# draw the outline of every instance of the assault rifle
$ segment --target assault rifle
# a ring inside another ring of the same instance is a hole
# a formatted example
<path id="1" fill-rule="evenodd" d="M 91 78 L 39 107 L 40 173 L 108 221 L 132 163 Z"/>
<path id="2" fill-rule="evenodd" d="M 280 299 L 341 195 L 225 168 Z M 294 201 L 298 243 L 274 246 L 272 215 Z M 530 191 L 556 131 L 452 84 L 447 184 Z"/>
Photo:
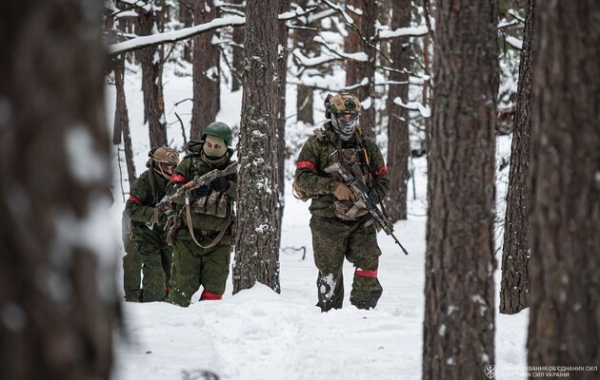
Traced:
<path id="1" fill-rule="evenodd" d="M 185 194 L 186 194 L 186 202 L 189 202 L 189 196 L 187 196 L 187 192 L 198 188 L 202 186 L 208 186 L 215 178 L 222 177 L 233 174 L 237 172 L 237 161 L 234 161 L 223 170 L 215 169 L 201 176 L 197 176 L 192 180 L 188 182 L 178 189 L 171 195 L 165 195 L 154 207 L 166 209 L 166 214 L 169 215 L 172 211 L 170 204 L 175 199 Z M 146 223 L 146 225 L 151 231 L 153 228 L 155 223 Z"/>
<path id="2" fill-rule="evenodd" d="M 169 202 L 183 195 L 187 192 L 198 188 L 204 186 L 208 186 L 211 182 L 217 178 L 222 177 L 236 173 L 238 164 L 237 161 L 234 161 L 224 169 L 220 170 L 219 169 L 215 169 L 201 176 L 196 176 L 196 177 L 179 188 L 170 196 L 166 195 L 159 203 L 159 205 Z"/>
<path id="3" fill-rule="evenodd" d="M 341 177 L 343 182 L 353 193 L 356 199 L 355 204 L 360 207 L 366 209 L 371 215 L 377 226 L 384 230 L 386 234 L 392 237 L 406 255 L 409 255 L 406 250 L 395 236 L 393 232 L 393 225 L 368 195 L 369 189 L 365 183 L 357 179 L 347 167 L 338 162 L 335 162 L 324 170 L 328 173 L 337 172 Z"/>

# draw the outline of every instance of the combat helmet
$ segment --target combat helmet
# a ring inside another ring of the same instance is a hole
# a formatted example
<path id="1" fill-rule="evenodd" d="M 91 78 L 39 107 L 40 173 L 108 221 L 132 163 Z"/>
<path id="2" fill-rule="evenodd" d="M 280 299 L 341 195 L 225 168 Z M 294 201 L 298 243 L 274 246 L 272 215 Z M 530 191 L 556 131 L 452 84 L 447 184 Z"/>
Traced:
<path id="1" fill-rule="evenodd" d="M 328 95 L 325 101 L 326 117 L 330 119 L 334 131 L 342 141 L 349 141 L 354 135 L 358 124 L 359 117 L 361 113 L 361 104 L 357 97 L 348 93 L 339 93 L 334 96 Z"/>
<path id="2" fill-rule="evenodd" d="M 206 136 L 209 135 L 221 138 L 224 140 L 228 147 L 231 147 L 233 138 L 231 129 L 228 125 L 222 122 L 216 121 L 209 124 L 204 131 L 200 142 L 204 142 Z"/>
<path id="3" fill-rule="evenodd" d="M 149 153 L 150 161 L 149 159 L 148 166 L 153 167 L 156 172 L 160 174 L 164 177 L 168 179 L 171 175 L 164 170 L 169 166 L 174 167 L 179 163 L 179 156 L 178 152 L 173 149 L 169 147 L 163 146 L 164 147 L 153 148 Z"/>

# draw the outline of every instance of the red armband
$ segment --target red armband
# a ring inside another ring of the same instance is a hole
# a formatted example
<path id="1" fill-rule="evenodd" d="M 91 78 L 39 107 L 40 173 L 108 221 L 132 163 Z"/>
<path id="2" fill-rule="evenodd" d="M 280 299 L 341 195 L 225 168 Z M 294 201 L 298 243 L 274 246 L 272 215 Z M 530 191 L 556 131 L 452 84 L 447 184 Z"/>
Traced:
<path id="1" fill-rule="evenodd" d="M 308 169 L 315 170 L 317 169 L 317 165 L 314 163 L 310 161 L 298 161 L 297 164 L 297 169 Z"/>
<path id="2" fill-rule="evenodd" d="M 387 174 L 387 168 L 384 166 L 379 169 L 372 172 L 373 177 L 375 178 L 381 175 Z"/>
<path id="3" fill-rule="evenodd" d="M 135 197 L 136 196 L 130 195 L 129 200 L 130 201 L 137 204 L 142 205 L 142 201 Z"/>
<path id="4" fill-rule="evenodd" d="M 184 184 L 187 182 L 185 178 L 182 175 L 178 174 L 172 174 L 169 179 L 169 181 L 179 183 Z"/>

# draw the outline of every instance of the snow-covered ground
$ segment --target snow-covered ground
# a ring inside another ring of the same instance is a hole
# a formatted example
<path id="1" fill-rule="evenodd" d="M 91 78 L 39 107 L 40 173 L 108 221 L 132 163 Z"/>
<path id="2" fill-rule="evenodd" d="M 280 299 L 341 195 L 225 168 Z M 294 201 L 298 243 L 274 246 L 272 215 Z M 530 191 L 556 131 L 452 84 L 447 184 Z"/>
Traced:
<path id="1" fill-rule="evenodd" d="M 123 307 L 126 336 L 117 336 L 115 380 L 130 380 L 201 379 L 200 371 L 209 370 L 228 380 L 288 380 L 421 379 L 422 327 L 424 299 L 424 280 L 426 173 L 425 158 L 414 159 L 416 195 L 409 184 L 409 219 L 395 224 L 395 234 L 410 253 L 407 257 L 383 231 L 379 235 L 379 243 L 383 253 L 380 262 L 379 275 L 384 291 L 377 307 L 371 311 L 356 310 L 348 301 L 353 269 L 348 262 L 345 267 L 346 300 L 343 309 L 322 313 L 316 306 L 316 270 L 313 263 L 308 205 L 294 198 L 287 182 L 280 258 L 281 268 L 281 295 L 260 284 L 232 296 L 231 281 L 222 302 L 198 302 L 199 294 L 194 295 L 191 307 L 183 308 L 164 303 L 137 304 L 125 303 Z M 513 316 L 496 315 L 496 367 L 526 368 L 526 311 Z M 175 103 L 191 96 L 191 78 L 173 75 L 169 70 L 165 79 L 166 116 L 169 123 L 169 140 L 174 147 L 182 147 L 182 137 L 173 112 L 177 112 L 184 120 L 189 120 L 190 101 L 175 107 Z M 141 124 L 143 108 L 138 75 L 130 72 L 125 80 L 138 174 L 144 169 L 148 148 L 146 128 Z M 222 104 L 228 107 L 222 110 L 218 119 L 233 125 L 239 124 L 241 93 L 222 91 Z M 111 210 L 112 222 L 116 233 L 120 236 L 121 216 L 124 204 L 115 152 L 115 202 Z M 108 86 L 108 117 L 114 114 L 114 87 Z M 499 143 L 499 156 L 510 150 L 510 141 L 502 137 Z M 496 379 L 513 379 L 511 371 L 496 371 Z M 288 125 L 290 136 L 308 135 L 311 130 L 299 131 Z M 294 87 L 288 90 L 288 104 L 295 104 Z M 499 200 L 503 198 L 503 183 L 499 183 Z M 500 182 L 506 181 L 507 169 L 499 176 Z M 122 272 L 119 268 L 117 275 L 121 289 Z M 500 274 L 496 272 L 498 294 Z M 500 250 L 497 257 L 500 265 L 502 255 Z M 129 184 L 123 183 L 126 193 Z M 293 157 L 287 166 L 295 163 Z M 502 217 L 504 208 L 499 204 Z"/>

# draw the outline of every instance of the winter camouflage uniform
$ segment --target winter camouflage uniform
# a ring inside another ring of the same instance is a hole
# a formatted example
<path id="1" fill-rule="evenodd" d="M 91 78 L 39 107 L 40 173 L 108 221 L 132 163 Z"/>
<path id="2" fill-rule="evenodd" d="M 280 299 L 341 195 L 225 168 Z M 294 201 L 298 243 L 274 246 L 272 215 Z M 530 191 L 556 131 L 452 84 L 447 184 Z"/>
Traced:
<path id="1" fill-rule="evenodd" d="M 204 194 L 197 194 L 196 190 L 189 192 L 189 208 L 186 204 L 186 194 L 172 200 L 179 205 L 182 225 L 177 231 L 174 239 L 173 262 L 171 277 L 171 289 L 167 301 L 184 307 L 189 306 L 193 294 L 202 286 L 203 290 L 200 300 L 220 300 L 225 291 L 228 277 L 233 243 L 232 230 L 234 219 L 233 205 L 235 201 L 237 192 L 236 175 L 221 177 L 226 189 L 214 189 L 214 183 L 206 188 Z M 222 170 L 231 164 L 232 150 L 228 148 L 222 157 L 209 159 L 203 150 L 204 141 L 212 132 L 217 131 L 216 136 L 228 136 L 224 140 L 227 146 L 231 146 L 231 131 L 225 124 L 217 122 L 208 126 L 200 142 L 191 141 L 188 147 L 190 152 L 176 168 L 167 187 L 167 193 L 173 195 L 182 185 L 215 169 Z M 190 232 L 189 221 L 192 227 Z"/>
<path id="2" fill-rule="evenodd" d="M 355 266 L 355 270 L 350 298 L 350 302 L 358 308 L 367 309 L 375 307 L 382 293 L 382 287 L 377 278 L 378 263 L 381 252 L 378 246 L 376 237 L 377 231 L 373 220 L 366 210 L 361 209 L 353 218 L 349 218 L 347 212 L 353 205 L 353 201 L 341 201 L 335 198 L 333 194 L 341 180 L 336 173 L 328 173 L 324 170 L 334 163 L 339 161 L 345 164 L 361 177 L 370 189 L 372 198 L 383 199 L 389 189 L 389 179 L 382 154 L 374 142 L 362 134 L 358 128 L 344 142 L 334 130 L 332 123 L 328 121 L 323 128 L 315 130 L 315 136 L 310 137 L 301 151 L 298 159 L 294 187 L 312 197 L 312 201 L 309 209 L 312 215 L 310 223 L 315 264 L 319 271 L 317 279 L 318 305 L 322 311 L 341 308 L 343 303 L 344 291 L 342 269 L 345 258 Z"/>
<path id="3" fill-rule="evenodd" d="M 166 194 L 166 185 L 168 181 L 168 177 L 161 166 L 155 153 L 165 154 L 168 158 L 163 159 L 170 162 L 173 167 L 178 161 L 178 154 L 170 148 L 162 147 L 149 152 L 151 157 L 147 164 L 148 168 L 131 186 L 130 195 L 125 208 L 126 215 L 130 218 L 135 249 L 139 253 L 142 263 L 142 274 L 143 272 L 141 302 L 164 301 L 169 290 L 168 286 L 172 259 L 171 248 L 166 241 L 166 233 L 164 228 L 167 218 L 169 203 L 159 204 Z M 134 282 L 136 268 L 129 267 L 129 261 L 124 259 L 124 276 L 131 276 Z"/>

